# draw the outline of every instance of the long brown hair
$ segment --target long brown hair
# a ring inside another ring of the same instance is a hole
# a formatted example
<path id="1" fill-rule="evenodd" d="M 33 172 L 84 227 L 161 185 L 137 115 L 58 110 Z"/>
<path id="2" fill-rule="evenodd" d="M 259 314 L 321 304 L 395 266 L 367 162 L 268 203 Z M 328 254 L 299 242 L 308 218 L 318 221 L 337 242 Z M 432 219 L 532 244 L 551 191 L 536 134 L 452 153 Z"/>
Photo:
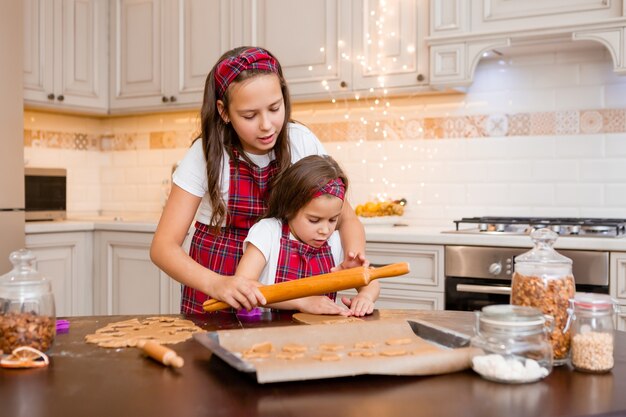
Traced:
<path id="1" fill-rule="evenodd" d="M 252 164 L 244 152 L 238 136 L 231 124 L 226 124 L 218 112 L 215 79 L 215 72 L 219 63 L 225 59 L 236 56 L 252 47 L 242 46 L 231 50 L 223 54 L 214 66 L 208 75 L 205 84 L 203 103 L 201 111 L 201 137 L 204 154 L 206 161 L 208 193 L 212 209 L 210 225 L 220 228 L 227 215 L 227 205 L 222 197 L 221 182 L 225 152 L 234 160 L 234 149 L 248 162 Z M 280 64 L 276 59 L 278 70 L 276 74 L 279 80 L 285 108 L 285 117 L 282 128 L 277 138 L 273 151 L 279 166 L 279 173 L 283 172 L 291 163 L 291 157 L 287 125 L 291 119 L 291 103 L 288 88 Z M 234 83 L 241 82 L 256 76 L 276 73 L 255 69 L 243 71 L 232 81 Z M 228 110 L 230 89 L 228 89 L 221 99 L 224 104 L 224 109 Z M 275 58 L 270 52 L 265 51 L 271 56 Z"/>
<path id="2" fill-rule="evenodd" d="M 273 180 L 267 211 L 264 218 L 277 218 L 283 221 L 288 221 L 294 218 L 300 209 L 310 202 L 319 189 L 333 179 L 341 178 L 347 191 L 348 187 L 348 181 L 347 177 L 336 161 L 328 155 L 310 155 L 298 161 Z"/>

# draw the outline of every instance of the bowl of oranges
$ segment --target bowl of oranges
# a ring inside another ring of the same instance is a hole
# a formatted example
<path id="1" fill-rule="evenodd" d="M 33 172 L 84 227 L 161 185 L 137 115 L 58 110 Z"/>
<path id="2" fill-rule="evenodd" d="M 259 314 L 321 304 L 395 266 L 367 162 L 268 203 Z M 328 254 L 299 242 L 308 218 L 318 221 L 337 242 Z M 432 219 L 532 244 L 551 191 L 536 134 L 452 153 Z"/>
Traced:
<path id="1" fill-rule="evenodd" d="M 404 213 L 406 202 L 405 198 L 400 200 L 372 201 L 368 201 L 355 207 L 355 211 L 363 224 L 393 224 L 398 223 L 401 217 Z"/>

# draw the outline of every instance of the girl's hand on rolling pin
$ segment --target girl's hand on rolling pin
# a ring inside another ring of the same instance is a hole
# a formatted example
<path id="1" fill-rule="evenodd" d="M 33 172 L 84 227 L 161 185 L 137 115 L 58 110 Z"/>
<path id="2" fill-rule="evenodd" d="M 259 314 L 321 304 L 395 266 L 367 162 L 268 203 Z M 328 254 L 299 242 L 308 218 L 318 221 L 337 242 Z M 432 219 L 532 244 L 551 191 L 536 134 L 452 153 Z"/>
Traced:
<path id="1" fill-rule="evenodd" d="M 352 252 L 347 252 L 346 256 L 341 264 L 332 268 L 331 272 L 363 266 L 364 267 L 368 267 L 370 262 L 366 259 L 364 254 Z"/>
<path id="2" fill-rule="evenodd" d="M 209 294 L 211 297 L 225 302 L 236 309 L 242 309 L 251 310 L 257 306 L 266 304 L 266 299 L 258 288 L 263 285 L 256 280 L 239 276 L 221 276 L 212 281 L 212 290 Z"/>

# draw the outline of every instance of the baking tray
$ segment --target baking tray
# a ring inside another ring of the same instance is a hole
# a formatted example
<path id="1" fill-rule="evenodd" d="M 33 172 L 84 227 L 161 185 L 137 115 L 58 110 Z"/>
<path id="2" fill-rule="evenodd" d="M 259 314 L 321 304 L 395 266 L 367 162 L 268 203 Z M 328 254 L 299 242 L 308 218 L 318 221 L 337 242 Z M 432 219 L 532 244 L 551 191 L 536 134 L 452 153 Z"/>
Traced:
<path id="1" fill-rule="evenodd" d="M 195 339 L 236 370 L 255 375 L 259 383 L 342 377 L 369 374 L 382 375 L 432 375 L 458 371 L 468 368 L 470 363 L 470 348 L 450 349 L 428 342 L 416 335 L 409 322 L 405 320 L 390 320 L 359 323 L 325 324 L 304 326 L 300 325 L 249 329 L 225 330 L 194 334 Z M 243 359 L 239 354 L 256 343 L 271 342 L 277 354 L 285 344 L 298 343 L 309 347 L 305 357 L 290 361 L 277 358 L 273 353 L 270 358 L 256 359 Z M 337 353 L 340 357 L 339 361 L 325 362 L 314 357 L 319 353 L 322 344 L 340 344 L 345 347 Z M 355 357 L 349 354 L 354 348 L 355 342 L 372 341 L 377 345 L 371 350 L 377 353 L 374 357 Z M 383 356 L 382 350 L 405 349 L 407 354 L 399 356 Z M 385 343 L 391 339 L 410 339 L 410 343 L 402 346 L 392 346 Z"/>

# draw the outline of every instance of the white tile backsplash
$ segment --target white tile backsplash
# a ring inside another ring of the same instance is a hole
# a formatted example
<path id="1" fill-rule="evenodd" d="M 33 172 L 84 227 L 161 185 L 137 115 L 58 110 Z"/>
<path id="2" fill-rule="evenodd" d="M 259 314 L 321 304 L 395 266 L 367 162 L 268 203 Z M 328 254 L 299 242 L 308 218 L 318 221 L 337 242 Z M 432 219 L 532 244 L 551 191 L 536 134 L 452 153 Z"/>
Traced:
<path id="1" fill-rule="evenodd" d="M 626 78 L 615 74 L 610 56 L 603 48 L 584 51 L 539 54 L 481 61 L 477 67 L 473 83 L 466 94 L 433 95 L 399 98 L 389 110 L 390 120 L 381 120 L 383 126 L 407 114 L 424 118 L 453 117 L 451 124 L 474 115 L 505 116 L 527 112 L 538 132 L 550 123 L 557 136 L 498 136 L 494 127 L 481 137 L 420 140 L 420 122 L 413 120 L 384 141 L 364 140 L 367 130 L 360 125 L 349 141 L 324 142 L 325 149 L 338 160 L 351 178 L 350 200 L 354 206 L 383 193 L 393 198 L 407 198 L 406 217 L 417 223 L 431 225 L 451 224 L 453 218 L 484 215 L 624 217 L 626 204 L 626 133 L 580 134 L 594 131 L 598 113 L 588 112 L 584 121 L 583 111 L 626 108 Z M 188 113 L 104 119 L 25 112 L 25 128 L 34 130 L 76 131 L 132 135 L 137 150 L 113 151 L 84 151 L 27 147 L 24 155 L 29 166 L 68 167 L 68 211 L 73 212 L 99 212 L 105 214 L 136 212 L 155 214 L 161 211 L 172 165 L 183 158 L 190 132 L 198 131 L 198 119 Z M 299 105 L 293 117 L 305 123 L 342 122 L 348 109 L 353 118 L 368 111 L 363 102 L 331 105 Z M 150 131 L 176 131 L 170 139 L 177 143 L 174 149 L 149 149 Z M 485 129 L 485 119 L 475 118 L 474 128 Z M 466 133 L 451 126 L 450 131 L 455 135 Z"/>

